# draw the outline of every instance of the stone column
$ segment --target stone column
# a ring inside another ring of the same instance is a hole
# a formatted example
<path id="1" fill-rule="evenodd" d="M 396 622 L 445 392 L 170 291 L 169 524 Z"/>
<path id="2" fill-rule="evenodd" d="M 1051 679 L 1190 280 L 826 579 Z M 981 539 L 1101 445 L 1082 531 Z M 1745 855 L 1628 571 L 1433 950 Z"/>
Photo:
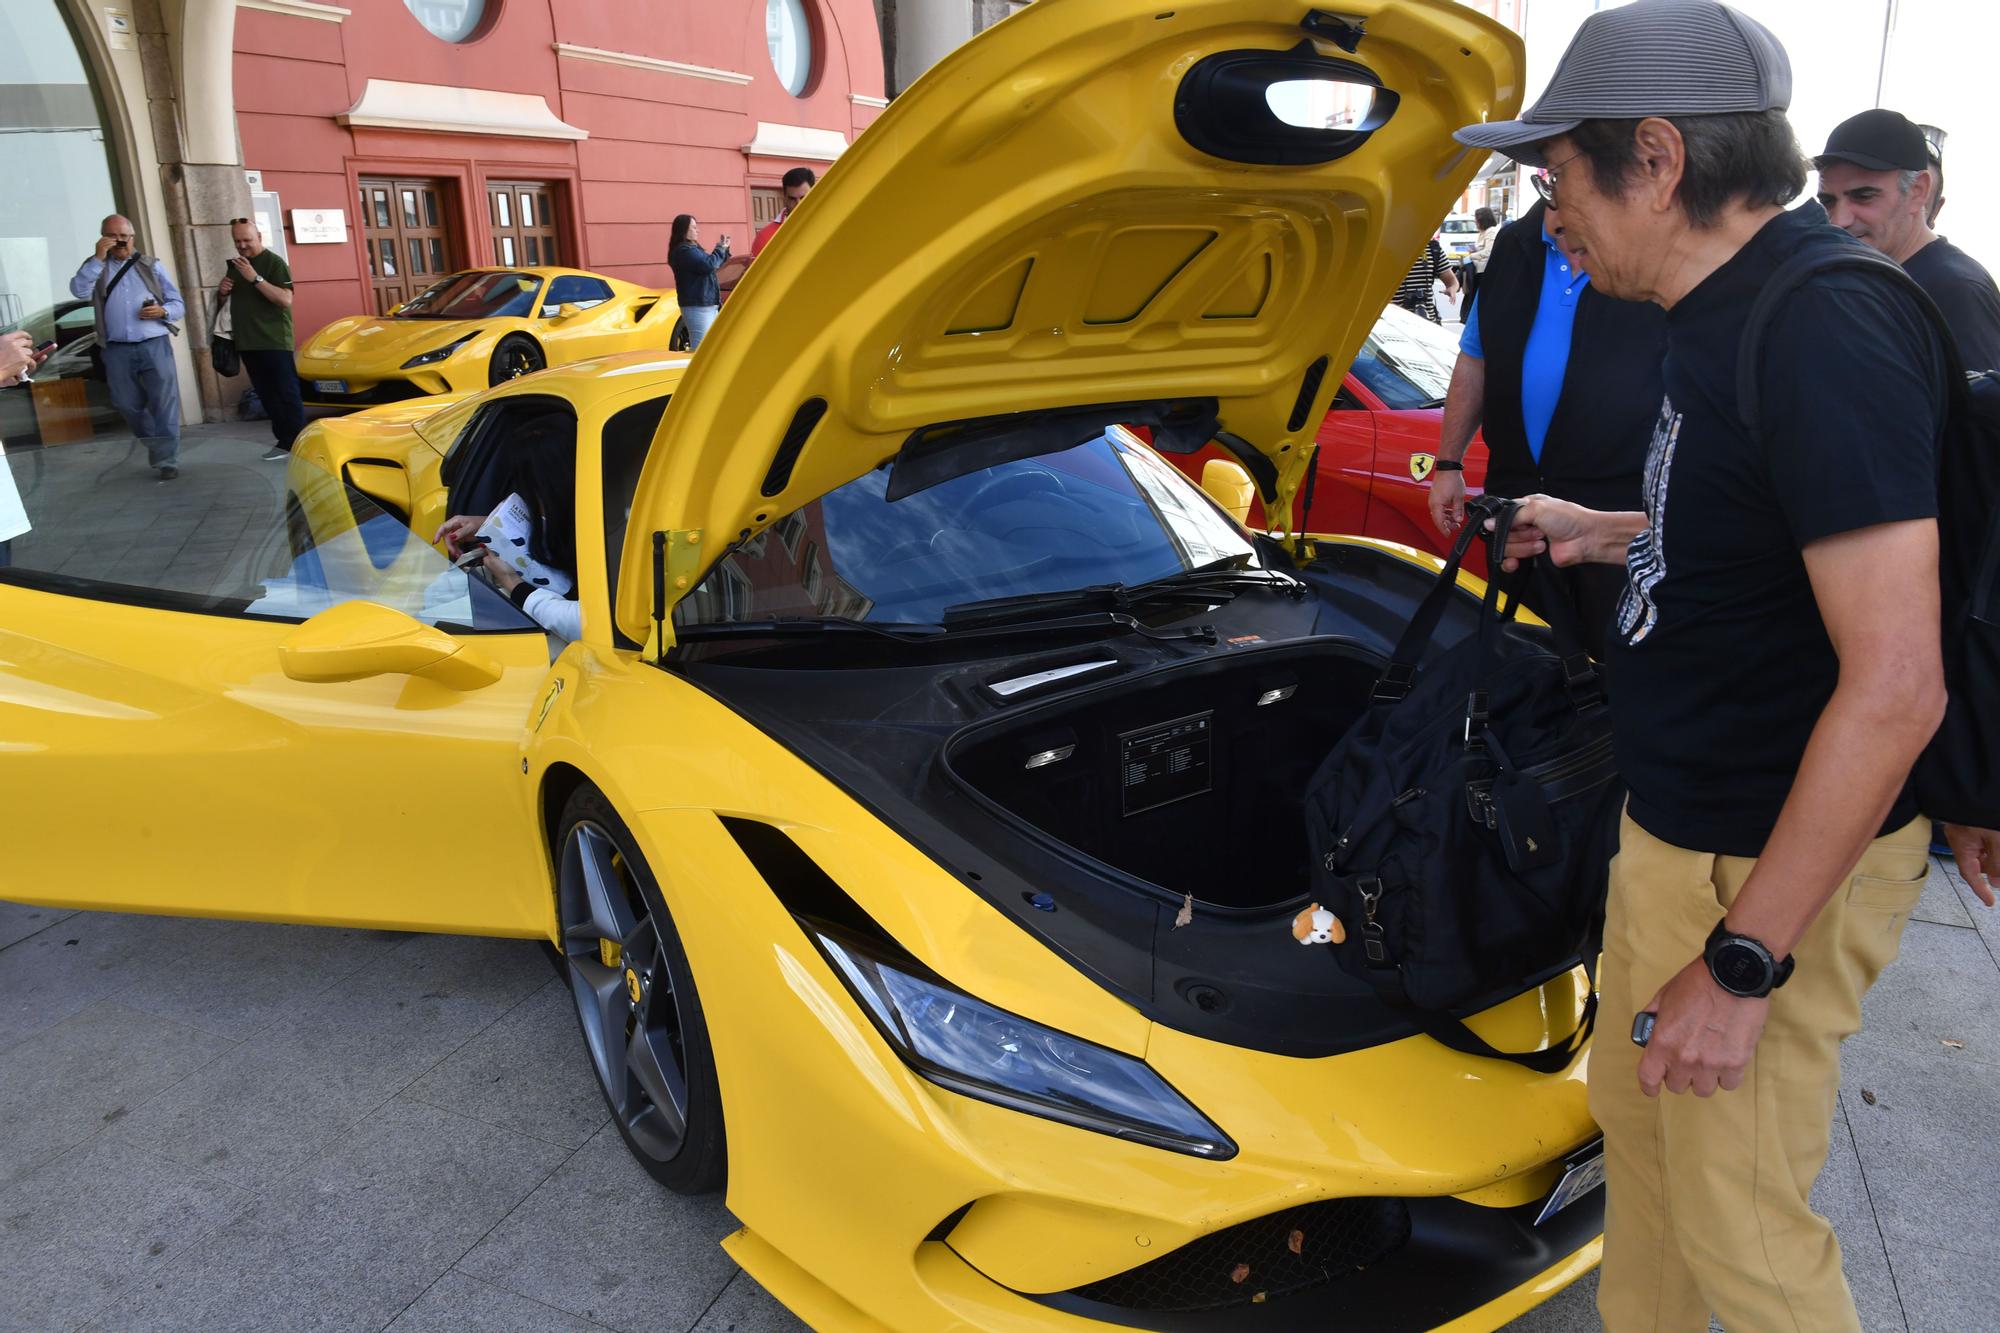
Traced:
<path id="1" fill-rule="evenodd" d="M 228 219 L 250 215 L 250 196 L 236 132 L 233 104 L 233 62 L 234 0 L 135 0 L 134 19 L 145 73 L 145 94 L 158 156 L 169 227 L 170 260 L 187 300 L 188 312 L 184 331 L 195 369 L 204 421 L 225 420 L 246 380 L 218 380 L 208 353 L 214 288 L 232 252 Z"/>

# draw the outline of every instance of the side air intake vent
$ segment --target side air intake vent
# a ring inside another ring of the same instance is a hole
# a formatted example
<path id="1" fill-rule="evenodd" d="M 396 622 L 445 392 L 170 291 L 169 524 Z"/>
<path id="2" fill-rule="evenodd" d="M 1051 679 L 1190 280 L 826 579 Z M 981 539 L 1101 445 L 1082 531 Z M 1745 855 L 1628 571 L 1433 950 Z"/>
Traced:
<path id="1" fill-rule="evenodd" d="M 1301 430 L 1308 422 L 1310 411 L 1329 365 L 1329 359 L 1323 355 L 1308 367 L 1302 381 L 1300 391 L 1288 423 L 1288 430 L 1294 432 Z"/>
<path id="2" fill-rule="evenodd" d="M 823 398 L 814 397 L 801 404 L 780 443 L 761 489 L 762 496 L 773 497 L 780 495 L 789 484 L 793 470 L 805 444 L 829 406 Z"/>

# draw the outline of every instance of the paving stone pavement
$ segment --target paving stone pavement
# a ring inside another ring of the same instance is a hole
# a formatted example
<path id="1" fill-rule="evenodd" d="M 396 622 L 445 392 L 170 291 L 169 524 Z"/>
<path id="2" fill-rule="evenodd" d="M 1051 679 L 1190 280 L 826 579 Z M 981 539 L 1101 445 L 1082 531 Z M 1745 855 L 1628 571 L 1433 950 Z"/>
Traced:
<path id="1" fill-rule="evenodd" d="M 597 1097 L 565 989 L 541 947 L 520 942 L 67 911 L 0 902 L 0 1331 L 324 1330 L 766 1333 L 803 1327 L 717 1248 L 736 1224 L 718 1199 L 682 1199 L 659 1188 L 630 1158 Z M 1940 862 L 1895 964 L 1869 996 L 1865 1030 L 1848 1045 L 1834 1151 L 1815 1198 L 1835 1223 L 1866 1329 L 1946 1333 L 1996 1327 L 2000 1142 L 1985 1129 L 2000 1081 L 2000 924 Z M 1509 1333 L 1565 1333 L 1597 1327 L 1589 1278 L 1510 1326 Z"/>

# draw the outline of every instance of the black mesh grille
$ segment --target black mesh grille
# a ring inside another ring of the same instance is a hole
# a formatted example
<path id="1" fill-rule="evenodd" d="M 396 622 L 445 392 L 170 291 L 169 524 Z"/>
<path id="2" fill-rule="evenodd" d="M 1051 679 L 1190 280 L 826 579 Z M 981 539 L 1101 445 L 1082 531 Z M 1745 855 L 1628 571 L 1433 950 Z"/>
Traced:
<path id="1" fill-rule="evenodd" d="M 1271 1300 L 1342 1279 L 1404 1247 L 1411 1235 L 1408 1207 L 1399 1199 L 1343 1199 L 1317 1202 L 1260 1218 L 1205 1236 L 1147 1264 L 1074 1290 L 1075 1296 L 1127 1309 L 1164 1312 L 1194 1312 L 1250 1304 L 1261 1298 Z"/>

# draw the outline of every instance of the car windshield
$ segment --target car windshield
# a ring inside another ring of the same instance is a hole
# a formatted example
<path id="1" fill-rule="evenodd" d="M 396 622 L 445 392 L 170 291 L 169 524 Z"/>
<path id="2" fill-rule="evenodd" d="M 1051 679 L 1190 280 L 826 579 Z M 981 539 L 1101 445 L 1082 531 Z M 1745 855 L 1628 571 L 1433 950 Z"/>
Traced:
<path id="1" fill-rule="evenodd" d="M 1251 541 L 1201 491 L 1127 430 L 1114 427 L 1083 445 L 975 471 L 894 501 L 886 498 L 892 468 L 886 464 L 785 516 L 718 564 L 674 613 L 679 626 L 803 617 L 930 625 L 942 622 L 947 607 L 996 598 L 1049 593 L 1112 583 L 1134 585 L 1225 561 L 1254 564 Z"/>
<path id="2" fill-rule="evenodd" d="M 1461 233 L 1476 234 L 1478 227 L 1475 219 L 1454 217 L 1445 219 L 1441 226 L 1441 232 L 1449 234 Z"/>
<path id="3" fill-rule="evenodd" d="M 1410 410 L 1440 407 L 1444 401 L 1458 353 L 1457 337 L 1428 320 L 1393 306 L 1386 309 L 1352 364 L 1352 374 L 1391 410 Z"/>
<path id="4" fill-rule="evenodd" d="M 477 319 L 527 316 L 534 310 L 541 281 L 535 274 L 516 272 L 465 272 L 444 278 L 403 305 L 395 314 L 395 318 L 428 319 Z"/>

